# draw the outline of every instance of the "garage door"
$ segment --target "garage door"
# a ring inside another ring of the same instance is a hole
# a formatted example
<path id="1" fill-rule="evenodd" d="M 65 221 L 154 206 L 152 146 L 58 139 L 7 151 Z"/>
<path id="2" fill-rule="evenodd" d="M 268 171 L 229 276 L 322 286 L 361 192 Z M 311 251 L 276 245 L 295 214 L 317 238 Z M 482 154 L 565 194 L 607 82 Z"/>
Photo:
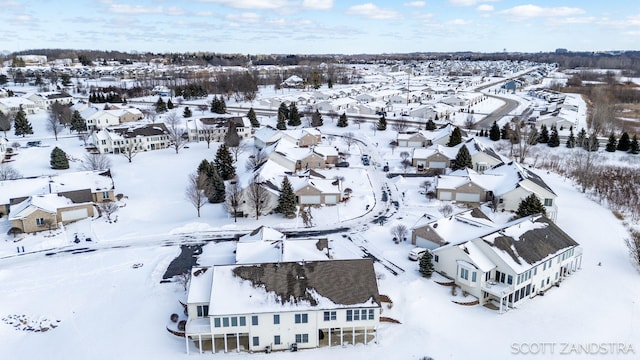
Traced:
<path id="1" fill-rule="evenodd" d="M 72 221 L 87 218 L 88 216 L 88 212 L 86 208 L 81 208 L 83 209 L 79 209 L 64 211 L 61 213 L 61 217 L 63 222 Z"/>
<path id="2" fill-rule="evenodd" d="M 452 193 L 450 192 L 440 192 L 439 195 L 440 195 L 439 200 L 451 200 L 452 198 Z"/>
<path id="3" fill-rule="evenodd" d="M 409 141 L 408 143 L 408 147 L 412 147 L 417 148 L 422 147 L 422 142 L 420 141 Z"/>
<path id="4" fill-rule="evenodd" d="M 441 169 L 446 168 L 446 163 L 444 162 L 437 162 L 433 161 L 429 163 L 429 167 L 433 169 Z"/>
<path id="5" fill-rule="evenodd" d="M 325 204 L 336 204 L 337 202 L 337 195 L 326 195 L 325 198 Z"/>
<path id="6" fill-rule="evenodd" d="M 456 199 L 457 201 L 466 202 L 480 202 L 480 194 L 466 193 L 457 193 L 456 195 Z"/>
<path id="7" fill-rule="evenodd" d="M 319 195 L 306 195 L 304 196 L 300 196 L 300 203 L 303 204 L 321 204 L 321 196 Z"/>

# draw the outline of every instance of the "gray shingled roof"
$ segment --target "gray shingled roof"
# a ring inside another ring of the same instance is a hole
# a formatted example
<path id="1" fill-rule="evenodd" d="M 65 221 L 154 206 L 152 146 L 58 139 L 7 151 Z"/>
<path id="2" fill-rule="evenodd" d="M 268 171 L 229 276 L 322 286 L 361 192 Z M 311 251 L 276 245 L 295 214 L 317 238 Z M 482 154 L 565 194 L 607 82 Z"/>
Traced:
<path id="1" fill-rule="evenodd" d="M 264 286 L 266 291 L 275 293 L 283 303 L 292 299 L 296 303 L 302 300 L 307 301 L 313 306 L 317 305 L 316 300 L 310 295 L 308 290 L 315 290 L 319 295 L 327 298 L 339 305 L 352 305 L 365 303 L 372 300 L 376 303 L 380 304 L 378 288 L 372 259 L 356 259 L 354 260 L 342 260 L 326 261 L 270 263 L 239 266 L 233 269 L 234 275 L 246 280 L 251 281 L 254 286 Z"/>

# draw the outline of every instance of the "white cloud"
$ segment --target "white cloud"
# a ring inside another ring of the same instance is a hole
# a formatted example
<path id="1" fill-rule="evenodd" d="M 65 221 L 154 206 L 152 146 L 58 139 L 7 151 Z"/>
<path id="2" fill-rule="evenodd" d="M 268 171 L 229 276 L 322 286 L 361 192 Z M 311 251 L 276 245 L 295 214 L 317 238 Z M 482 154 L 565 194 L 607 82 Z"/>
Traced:
<path id="1" fill-rule="evenodd" d="M 161 6 L 154 6 L 156 7 L 138 5 L 120 4 L 110 4 L 108 8 L 107 7 L 107 12 L 117 14 L 132 15 L 155 14 L 160 14 L 164 11 Z"/>
<path id="2" fill-rule="evenodd" d="M 472 6 L 481 3 L 499 1 L 497 0 L 448 0 L 449 4 L 453 5 L 454 6 Z"/>
<path id="3" fill-rule="evenodd" d="M 426 2 L 424 1 L 410 1 L 412 2 L 407 2 L 403 4 L 404 6 L 415 7 L 422 7 L 426 6 Z"/>
<path id="4" fill-rule="evenodd" d="M 366 18 L 373 19 L 395 19 L 400 17 L 399 13 L 392 9 L 384 9 L 377 6 L 371 3 L 365 3 L 367 4 L 357 5 L 353 6 L 347 9 L 347 13 L 361 16 Z"/>
<path id="5" fill-rule="evenodd" d="M 239 14 L 228 14 L 225 18 L 230 21 L 238 23 L 257 23 L 261 21 L 261 17 L 259 14 L 253 13 L 243 13 Z"/>
<path id="6" fill-rule="evenodd" d="M 447 22 L 447 24 L 452 25 L 468 25 L 472 23 L 472 21 L 470 21 L 462 19 L 455 19 Z"/>
<path id="7" fill-rule="evenodd" d="M 324 10 L 331 9 L 333 6 L 333 0 L 304 0 L 302 4 L 304 8 L 320 10 Z"/>
<path id="8" fill-rule="evenodd" d="M 502 11 L 500 13 L 517 18 L 524 18 L 547 17 L 556 17 L 584 14 L 585 12 L 582 8 L 563 7 L 545 8 L 535 5 L 528 4 L 518 6 Z"/>
<path id="9" fill-rule="evenodd" d="M 197 1 L 208 3 L 215 3 L 235 8 L 248 9 L 275 9 L 283 7 L 287 5 L 287 0 L 199 0 Z"/>
<path id="10" fill-rule="evenodd" d="M 490 12 L 494 11 L 494 6 L 492 5 L 484 4 L 477 6 L 476 10 L 482 12 Z"/>

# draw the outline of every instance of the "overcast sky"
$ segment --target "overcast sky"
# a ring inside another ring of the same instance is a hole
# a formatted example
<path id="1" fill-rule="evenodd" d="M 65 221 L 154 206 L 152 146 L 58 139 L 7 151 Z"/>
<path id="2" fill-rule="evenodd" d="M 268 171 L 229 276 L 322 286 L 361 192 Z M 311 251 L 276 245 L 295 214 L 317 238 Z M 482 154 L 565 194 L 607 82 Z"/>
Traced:
<path id="1" fill-rule="evenodd" d="M 509 51 L 538 52 L 566 48 L 570 50 L 640 50 L 640 0 L 427 0 L 423 1 L 381 0 L 63 0 L 0 0 L 0 50 L 14 51 L 38 48 L 58 48 L 166 52 L 202 51 L 245 54 L 286 53 L 310 54 L 339 53 L 351 54 L 362 53 L 475 51 L 484 52 Z"/>

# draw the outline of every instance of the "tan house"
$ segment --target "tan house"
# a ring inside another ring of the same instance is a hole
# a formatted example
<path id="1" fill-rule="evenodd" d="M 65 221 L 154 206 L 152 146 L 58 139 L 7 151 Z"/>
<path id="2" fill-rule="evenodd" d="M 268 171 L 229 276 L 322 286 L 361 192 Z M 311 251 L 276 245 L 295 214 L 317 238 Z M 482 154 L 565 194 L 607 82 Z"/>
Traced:
<path id="1" fill-rule="evenodd" d="M 285 130 L 281 131 L 283 136 L 289 139 L 293 142 L 299 147 L 308 147 L 313 146 L 319 144 L 322 140 L 322 135 L 320 131 L 314 128 L 303 128 L 305 129 L 293 130 Z"/>
<path id="2" fill-rule="evenodd" d="M 452 152 L 450 147 L 449 149 L 439 145 L 428 148 L 418 148 L 413 150 L 412 166 L 416 167 L 418 171 L 433 175 L 443 174 L 450 168 L 452 160 L 456 157 L 451 157 Z"/>
<path id="3" fill-rule="evenodd" d="M 21 230 L 23 232 L 28 233 L 46 230 L 57 229 L 60 224 L 65 224 L 94 216 L 93 202 L 79 203 L 74 203 L 71 199 L 55 194 L 42 195 L 32 196 L 25 200 L 15 205 L 11 205 L 11 214 L 9 218 L 12 228 Z"/>
<path id="4" fill-rule="evenodd" d="M 322 179 L 298 178 L 298 179 L 290 177 L 290 180 L 299 205 L 335 205 L 341 201 L 341 190 L 340 181 L 336 180 Z"/>
<path id="5" fill-rule="evenodd" d="M 437 199 L 445 201 L 453 201 L 472 204 L 477 204 L 491 200 L 492 196 L 490 191 L 475 183 L 469 177 L 457 176 L 441 176 L 436 179 L 436 195 Z"/>
<path id="6" fill-rule="evenodd" d="M 399 133 L 397 136 L 397 142 L 399 147 L 423 148 L 431 145 L 431 140 L 426 138 L 422 132 L 418 132 L 414 133 Z"/>

